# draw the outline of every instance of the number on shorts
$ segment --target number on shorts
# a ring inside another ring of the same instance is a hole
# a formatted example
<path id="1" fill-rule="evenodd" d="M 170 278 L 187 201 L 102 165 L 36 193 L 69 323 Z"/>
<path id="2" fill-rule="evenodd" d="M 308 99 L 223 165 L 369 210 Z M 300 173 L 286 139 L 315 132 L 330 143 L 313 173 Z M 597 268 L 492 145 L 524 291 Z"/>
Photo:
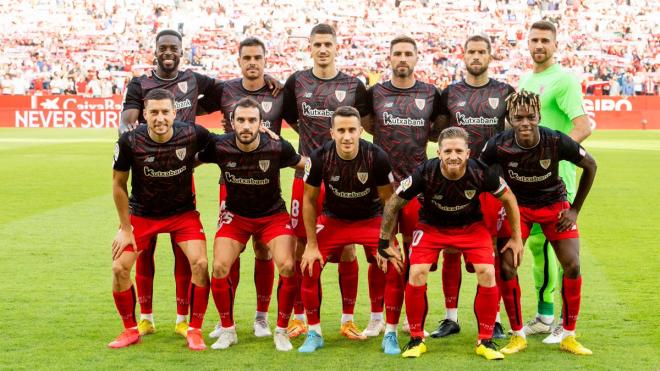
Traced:
<path id="1" fill-rule="evenodd" d="M 422 230 L 416 230 L 413 232 L 412 239 L 412 246 L 417 246 L 421 239 L 424 233 Z"/>
<path id="2" fill-rule="evenodd" d="M 221 218 L 221 224 L 229 224 L 232 222 L 233 218 L 233 214 L 225 211 L 225 212 L 222 213 Z"/>
<path id="3" fill-rule="evenodd" d="M 316 226 L 316 232 L 317 234 L 322 230 L 324 229 L 324 225 L 318 224 Z"/>
<path id="4" fill-rule="evenodd" d="M 295 218 L 298 218 L 299 214 L 299 209 L 300 205 L 298 200 L 292 200 L 291 207 L 291 216 Z"/>

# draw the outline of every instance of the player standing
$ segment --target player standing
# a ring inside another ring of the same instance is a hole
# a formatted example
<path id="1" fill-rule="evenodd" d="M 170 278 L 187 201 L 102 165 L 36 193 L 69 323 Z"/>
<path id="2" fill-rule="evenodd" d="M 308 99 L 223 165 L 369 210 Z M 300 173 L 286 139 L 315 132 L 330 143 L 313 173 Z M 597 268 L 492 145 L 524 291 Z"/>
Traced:
<path id="1" fill-rule="evenodd" d="M 384 83 L 378 83 L 368 90 L 368 105 L 371 110 L 372 119 L 364 123 L 366 131 L 374 135 L 374 143 L 381 147 L 388 155 L 393 168 L 394 186 L 397 187 L 400 181 L 411 175 L 416 167 L 427 159 L 426 150 L 428 141 L 437 139 L 437 135 L 433 135 L 434 123 L 439 114 L 438 105 L 440 95 L 435 86 L 417 80 L 414 75 L 414 69 L 418 60 L 418 52 L 416 42 L 408 36 L 398 36 L 391 40 L 389 60 L 392 71 L 392 79 Z M 384 273 L 375 265 L 371 264 L 368 272 L 371 303 L 371 320 L 363 333 L 367 336 L 377 336 L 386 328 L 382 319 L 384 295 L 389 304 L 401 307 L 403 302 L 403 292 L 395 292 L 397 296 L 389 299 L 384 291 L 385 283 Z M 398 217 L 398 230 L 403 236 L 404 249 L 406 253 L 412 240 L 412 234 L 418 218 L 419 202 L 415 198 L 402 209 Z M 398 322 L 393 322 L 394 319 L 387 318 L 388 329 L 395 332 Z"/>
<path id="2" fill-rule="evenodd" d="M 277 350 L 287 351 L 292 349 L 286 329 L 292 311 L 296 288 L 294 249 L 295 243 L 288 213 L 281 195 L 280 182 L 280 168 L 292 166 L 303 169 L 304 161 L 287 141 L 270 139 L 267 134 L 260 133 L 262 113 L 260 104 L 250 98 L 243 98 L 237 102 L 231 116 L 234 131 L 221 136 L 214 136 L 213 142 L 198 154 L 199 161 L 217 163 L 222 171 L 227 189 L 226 206 L 222 213 L 214 244 L 213 274 L 211 283 L 214 300 L 221 317 L 221 328 L 216 342 L 212 345 L 212 349 L 225 349 L 238 342 L 233 317 L 233 307 L 235 288 L 229 281 L 229 273 L 234 262 L 243 250 L 250 237 L 262 241 L 270 249 L 280 274 L 278 289 L 278 316 L 274 339 Z"/>
<path id="3" fill-rule="evenodd" d="M 376 263 L 378 243 L 378 231 L 381 219 L 382 205 L 392 194 L 391 169 L 385 152 L 375 145 L 359 138 L 362 132 L 359 113 L 354 107 L 344 106 L 336 109 L 332 116 L 332 140 L 313 151 L 305 167 L 305 186 L 303 208 L 303 216 L 307 237 L 307 243 L 302 259 L 301 268 L 303 272 L 302 293 L 309 329 L 306 340 L 299 350 L 304 353 L 313 352 L 324 345 L 320 322 L 320 310 L 322 294 L 320 276 L 325 261 L 336 261 L 347 244 L 360 244 L 364 246 L 368 261 L 372 264 Z M 390 264 L 387 270 L 385 290 L 402 290 L 401 267 L 396 268 Z M 383 348 L 386 354 L 400 354 L 396 332 L 390 332 L 393 336 L 392 342 L 383 341 Z M 326 194 L 321 215 L 317 217 L 316 203 L 319 199 L 321 183 L 325 184 Z M 401 307 L 387 305 L 387 317 L 399 319 Z"/>
<path id="4" fill-rule="evenodd" d="M 491 58 L 491 42 L 486 36 L 475 35 L 468 38 L 464 45 L 464 61 L 467 73 L 464 80 L 449 86 L 442 92 L 440 100 L 440 120 L 445 125 L 463 127 L 469 134 L 468 144 L 471 158 L 477 158 L 488 139 L 505 129 L 506 107 L 505 99 L 515 90 L 509 84 L 489 78 L 488 68 Z M 445 301 L 446 314 L 436 330 L 430 335 L 435 338 L 445 337 L 460 331 L 458 320 L 458 298 L 462 280 L 461 255 L 443 250 L 442 284 Z M 502 205 L 497 199 L 485 191 L 480 200 L 484 221 L 493 239 L 497 237 L 497 223 Z M 498 309 L 493 338 L 503 338 L 505 335 L 500 321 Z M 499 277 L 499 267 L 497 253 L 495 259 L 496 277 Z"/>
<path id="5" fill-rule="evenodd" d="M 266 82 L 264 72 L 266 64 L 266 51 L 264 43 L 259 39 L 251 37 L 243 40 L 239 43 L 238 54 L 238 63 L 241 69 L 242 77 L 223 82 L 221 98 L 211 101 L 205 97 L 200 100 L 200 104 L 208 113 L 220 110 L 223 115 L 223 126 L 226 133 L 233 132 L 232 121 L 232 114 L 237 102 L 248 96 L 261 104 L 262 120 L 261 124 L 279 135 L 281 129 L 283 102 L 283 94 L 275 95 Z M 269 248 L 262 241 L 252 241 L 255 254 L 254 277 L 257 301 L 257 305 L 253 327 L 255 336 L 259 337 L 272 336 L 267 319 L 274 278 L 274 266 Z M 231 270 L 230 277 L 232 290 L 236 292 L 240 277 L 240 257 L 237 257 Z M 222 213 L 227 195 L 225 184 L 221 176 L 220 195 L 220 213 Z M 221 324 L 219 322 L 209 336 L 216 339 L 220 333 Z"/>
<path id="6" fill-rule="evenodd" d="M 477 160 L 469 158 L 468 135 L 464 128 L 452 127 L 442 131 L 439 137 L 438 158 L 431 159 L 419 166 L 411 176 L 401 182 L 396 194 L 389 199 L 385 207 L 380 234 L 379 253 L 393 263 L 400 262 L 402 258 L 398 252 L 388 247 L 389 239 L 394 226 L 397 213 L 410 200 L 420 194 L 424 195 L 420 212 L 419 221 L 414 232 L 410 255 L 410 272 L 405 294 L 406 308 L 412 338 L 405 347 L 402 356 L 415 358 L 426 352 L 423 327 L 428 308 L 426 293 L 427 287 L 427 277 L 432 265 L 436 263 L 441 249 L 457 249 L 474 268 L 478 283 L 474 306 L 478 324 L 477 354 L 491 360 L 504 358 L 491 341 L 499 299 L 498 289 L 495 278 L 492 239 L 484 223 L 480 208 L 479 193 L 489 192 L 502 201 L 512 226 L 512 237 L 503 250 L 511 250 L 516 258 L 522 253 L 517 203 L 515 197 L 502 179 L 485 165 Z"/>
<path id="7" fill-rule="evenodd" d="M 203 94 L 210 100 L 217 94 L 218 88 L 214 79 L 188 69 L 181 71 L 179 66 L 183 51 L 181 34 L 173 30 L 162 30 L 156 36 L 155 58 L 157 65 L 151 73 L 133 78 L 127 86 L 120 123 L 120 134 L 132 129 L 145 122 L 144 111 L 144 99 L 149 92 L 155 89 L 165 89 L 171 92 L 175 98 L 176 120 L 194 124 L 199 94 Z M 155 273 L 154 257 L 156 244 L 155 237 L 149 247 L 145 247 L 138 257 L 136 267 L 136 283 L 141 315 L 138 327 L 142 336 L 155 332 L 152 305 L 153 281 Z M 191 274 L 185 255 L 178 245 L 172 240 L 175 263 L 174 273 L 176 285 L 177 316 L 175 328 L 176 333 L 185 336 L 188 325 L 186 318 L 188 311 L 188 292 Z"/>
<path id="8" fill-rule="evenodd" d="M 362 117 L 368 113 L 366 101 L 366 89 L 360 80 L 337 70 L 335 63 L 335 58 L 339 47 L 337 41 L 335 30 L 327 24 L 318 24 L 310 31 L 310 52 L 314 62 L 313 68 L 296 72 L 287 79 L 284 89 L 284 118 L 299 135 L 299 153 L 304 156 L 309 156 L 311 152 L 330 140 L 331 116 L 337 107 L 346 105 L 356 107 Z M 344 336 L 354 339 L 364 339 L 353 320 L 353 315 L 358 285 L 358 265 L 355 254 L 355 247 L 349 246 L 339 259 L 339 281 L 342 298 L 342 309 L 341 331 Z M 303 252 L 306 235 L 304 224 L 301 219 L 303 204 L 304 183 L 301 171 L 297 171 L 293 182 L 291 206 L 291 222 L 298 239 L 296 255 L 298 262 Z M 289 328 L 290 336 L 295 337 L 305 332 L 302 302 L 297 301 L 294 311 L 295 317 Z M 299 280 L 303 276 L 296 263 Z M 323 199 L 323 188 L 319 198 Z"/>
<path id="9" fill-rule="evenodd" d="M 488 165 L 500 164 L 504 172 L 504 177 L 519 200 L 522 234 L 523 240 L 528 237 L 532 223 L 540 224 L 544 235 L 550 242 L 563 269 L 562 308 L 563 323 L 560 344 L 560 349 L 579 355 L 591 355 L 591 351 L 575 340 L 575 327 L 580 307 L 582 279 L 580 273 L 579 248 L 579 236 L 576 220 L 595 178 L 596 164 L 593 158 L 575 141 L 561 132 L 539 126 L 541 102 L 538 95 L 522 90 L 507 99 L 510 123 L 513 128 L 489 140 L 481 155 L 481 159 Z M 501 289 L 513 333 L 508 345 L 501 350 L 505 354 L 515 353 L 527 348 L 526 335 L 522 327 L 520 286 L 518 282 L 515 257 L 505 251 L 501 256 Z M 566 189 L 561 176 L 560 161 L 569 161 L 583 170 L 573 203 L 568 202 Z M 500 237 L 507 238 L 510 233 L 505 223 L 500 232 Z"/>
<path id="10" fill-rule="evenodd" d="M 518 87 L 540 95 L 541 115 L 540 125 L 560 131 L 580 143 L 592 133 L 588 119 L 583 107 L 581 85 L 576 77 L 554 62 L 554 54 L 558 47 L 556 27 L 548 21 L 540 21 L 532 24 L 528 38 L 528 47 L 534 63 L 533 71 L 521 77 Z M 537 314 L 535 318 L 529 321 L 525 327 L 526 334 L 549 333 L 554 320 L 554 291 L 561 283 L 559 279 L 560 273 L 554 251 L 537 223 L 532 229 L 527 244 L 533 256 L 533 273 L 538 301 Z M 569 162 L 564 161 L 559 164 L 560 175 L 565 183 L 569 202 L 574 199 L 576 192 L 576 167 Z M 561 339 L 562 325 L 561 319 L 552 334 L 542 341 L 545 343 L 558 343 Z"/>
<path id="11" fill-rule="evenodd" d="M 141 341 L 134 312 L 136 302 L 135 293 L 130 277 L 131 270 L 141 252 L 150 246 L 151 240 L 159 233 L 169 233 L 181 249 L 189 262 L 192 275 L 190 293 L 191 319 L 186 334 L 189 349 L 202 350 L 206 349 L 201 332 L 204 315 L 206 311 L 210 287 L 208 274 L 205 237 L 199 214 L 195 209 L 195 195 L 191 185 L 196 153 L 207 144 L 209 132 L 202 127 L 174 120 L 176 113 L 174 96 L 165 89 L 153 89 L 145 97 L 144 117 L 148 123 L 121 136 L 116 145 L 113 168 L 113 197 L 120 221 L 120 228 L 113 242 L 113 294 L 116 306 L 126 329 L 108 347 L 119 348 L 128 346 Z M 128 173 L 132 172 L 130 200 L 127 190 Z"/>

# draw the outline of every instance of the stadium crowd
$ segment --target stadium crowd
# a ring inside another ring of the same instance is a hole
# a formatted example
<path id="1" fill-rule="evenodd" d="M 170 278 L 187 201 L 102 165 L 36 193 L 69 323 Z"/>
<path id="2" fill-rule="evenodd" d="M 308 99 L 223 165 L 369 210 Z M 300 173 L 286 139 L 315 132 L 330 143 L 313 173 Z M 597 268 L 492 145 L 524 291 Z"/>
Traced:
<path id="1" fill-rule="evenodd" d="M 33 0 L 6 3 L 0 7 L 2 50 L 0 54 L 0 87 L 2 94 L 82 94 L 94 97 L 105 97 L 122 93 L 131 77 L 142 73 L 153 66 L 153 33 L 164 28 L 173 28 L 183 32 L 188 65 L 200 72 L 223 79 L 240 75 L 235 56 L 238 42 L 247 36 L 256 36 L 265 41 L 268 49 L 268 73 L 283 81 L 293 71 L 308 67 L 309 59 L 306 49 L 308 30 L 317 22 L 330 22 L 338 31 L 341 47 L 337 62 L 341 70 L 360 78 L 369 85 L 389 79 L 387 66 L 388 42 L 395 34 L 408 33 L 417 40 L 421 54 L 416 74 L 418 78 L 442 88 L 463 78 L 462 44 L 467 34 L 486 33 L 493 42 L 492 76 L 516 86 L 519 74 L 533 66 L 526 47 L 526 31 L 534 21 L 544 18 L 558 24 L 560 51 L 558 61 L 581 79 L 584 93 L 610 95 L 658 95 L 660 90 L 659 55 L 660 36 L 657 17 L 660 5 L 657 1 L 607 0 L 524 1 L 498 0 L 444 1 L 369 0 L 353 1 L 244 0 L 239 2 L 158 0 L 113 0 L 101 2 L 82 0 Z"/>

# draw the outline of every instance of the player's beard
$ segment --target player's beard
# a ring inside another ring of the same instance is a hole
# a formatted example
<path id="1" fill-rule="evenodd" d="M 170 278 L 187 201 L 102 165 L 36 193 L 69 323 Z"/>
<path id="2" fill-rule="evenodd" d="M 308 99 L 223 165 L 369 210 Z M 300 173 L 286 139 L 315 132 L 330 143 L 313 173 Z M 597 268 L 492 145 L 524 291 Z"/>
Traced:
<path id="1" fill-rule="evenodd" d="M 171 59 L 173 63 L 171 67 L 166 67 L 164 63 L 165 59 L 161 58 L 157 58 L 158 67 L 164 72 L 168 74 L 174 73 L 178 70 L 179 62 L 180 64 L 180 59 L 176 56 Z"/>
<path id="2" fill-rule="evenodd" d="M 535 52 L 532 53 L 532 58 L 534 61 L 534 63 L 542 65 L 546 63 L 549 59 L 553 57 L 553 55 L 543 51 L 542 53 L 538 54 Z"/>
<path id="3" fill-rule="evenodd" d="M 473 76 L 479 76 L 486 72 L 488 70 L 488 66 L 487 64 L 485 65 L 468 65 L 466 69 L 467 69 L 468 73 Z"/>
<path id="4" fill-rule="evenodd" d="M 239 132 L 236 137 L 239 142 L 244 145 L 248 145 L 254 142 L 258 136 L 259 132 L 257 131 L 253 133 L 248 131 L 244 131 L 240 133 Z M 249 137 L 250 138 L 246 140 L 242 139 L 244 138 L 243 134 L 247 134 L 253 134 Z"/>
<path id="5" fill-rule="evenodd" d="M 399 78 L 406 78 L 412 75 L 413 73 L 413 68 L 411 68 L 407 66 L 399 66 L 393 70 L 394 75 Z M 400 70 L 400 67 L 405 67 L 405 69 L 404 70 Z"/>

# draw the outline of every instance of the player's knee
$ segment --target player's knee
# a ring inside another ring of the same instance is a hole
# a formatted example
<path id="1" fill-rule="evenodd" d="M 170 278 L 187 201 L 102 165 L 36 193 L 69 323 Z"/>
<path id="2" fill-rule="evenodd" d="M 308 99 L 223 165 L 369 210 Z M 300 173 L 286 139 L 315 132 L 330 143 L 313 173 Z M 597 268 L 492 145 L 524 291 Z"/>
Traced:
<path id="1" fill-rule="evenodd" d="M 495 285 L 495 273 L 494 266 L 489 264 L 474 264 L 475 274 L 476 274 L 479 285 L 486 287 L 491 287 Z"/>
<path id="2" fill-rule="evenodd" d="M 501 261 L 500 272 L 501 278 L 504 280 L 509 280 L 514 278 L 517 274 L 517 270 L 511 262 L 506 259 L 502 259 Z"/>
<path id="3" fill-rule="evenodd" d="M 277 264 L 278 268 L 278 271 L 281 276 L 288 277 L 292 276 L 294 273 L 295 268 L 295 264 L 294 259 L 288 259 L 286 260 Z"/>
<path id="4" fill-rule="evenodd" d="M 223 262 L 214 261 L 213 266 L 213 271 L 212 273 L 213 277 L 220 278 L 224 278 L 228 275 L 231 267 Z"/>
<path id="5" fill-rule="evenodd" d="M 115 277 L 119 280 L 130 280 L 130 268 L 125 267 L 119 260 L 115 260 L 112 265 L 112 269 L 114 277 Z"/>
<path id="6" fill-rule="evenodd" d="M 191 264 L 191 270 L 193 275 L 203 275 L 204 273 L 208 273 L 208 262 L 206 258 L 205 257 L 201 257 Z"/>
<path id="7" fill-rule="evenodd" d="M 420 286 L 426 284 L 426 282 L 428 271 L 412 266 L 410 270 L 409 277 L 409 281 L 412 285 L 416 286 Z"/>
<path id="8" fill-rule="evenodd" d="M 579 259 L 574 259 L 568 263 L 563 266 L 564 274 L 567 278 L 573 279 L 577 278 L 580 274 L 580 266 Z"/>

